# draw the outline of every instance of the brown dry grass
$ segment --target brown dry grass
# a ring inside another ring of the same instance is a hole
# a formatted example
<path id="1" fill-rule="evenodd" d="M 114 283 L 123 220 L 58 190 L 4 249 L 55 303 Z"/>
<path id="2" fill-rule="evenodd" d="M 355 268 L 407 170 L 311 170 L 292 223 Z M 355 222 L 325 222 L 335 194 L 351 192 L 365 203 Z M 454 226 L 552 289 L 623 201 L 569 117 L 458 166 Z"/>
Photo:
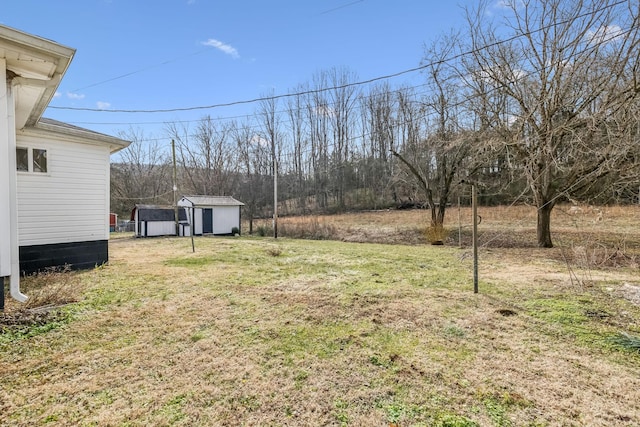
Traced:
<path id="1" fill-rule="evenodd" d="M 111 262 L 107 267 L 77 274 L 85 296 L 73 312 L 73 321 L 56 329 L 29 337 L 0 340 L 0 425 L 207 426 L 351 425 L 356 426 L 470 426 L 627 426 L 640 424 L 640 355 L 612 347 L 607 339 L 619 332 L 640 333 L 640 308 L 623 296 L 638 284 L 638 269 L 631 264 L 598 266 L 570 261 L 563 255 L 578 246 L 615 245 L 623 239 L 625 255 L 634 256 L 639 241 L 637 208 L 619 209 L 595 224 L 588 218 L 556 218 L 558 248 L 543 250 L 530 243 L 512 244 L 533 228 L 528 209 L 481 209 L 483 244 L 480 253 L 480 295 L 472 294 L 469 249 L 457 247 L 457 232 L 452 230 L 448 246 L 412 245 L 363 244 L 260 238 L 197 238 L 195 254 L 188 239 L 114 239 L 110 244 Z M 316 218 L 317 223 L 328 221 L 350 241 L 366 240 L 398 242 L 403 235 L 422 234 L 424 211 L 387 211 Z"/>
<path id="2" fill-rule="evenodd" d="M 388 209 L 384 210 L 331 215 L 283 217 L 279 218 L 279 234 L 284 236 L 339 240 L 350 242 L 405 244 L 428 244 L 426 233 L 430 219 L 428 210 L 398 210 Z M 580 206 L 578 210 L 569 205 L 558 205 L 552 213 L 552 237 L 556 245 L 561 247 L 586 246 L 629 250 L 633 254 L 638 252 L 638 223 L 640 219 L 640 206 Z M 479 207 L 479 244 L 486 248 L 536 248 L 536 208 L 526 205 L 513 206 Z M 454 245 L 471 246 L 472 211 L 470 207 L 450 207 L 447 211 L 445 226 L 448 231 L 447 244 Z M 272 232 L 272 219 L 254 220 L 254 228 L 262 227 L 270 236 Z M 245 223 L 243 230 L 249 230 Z"/>

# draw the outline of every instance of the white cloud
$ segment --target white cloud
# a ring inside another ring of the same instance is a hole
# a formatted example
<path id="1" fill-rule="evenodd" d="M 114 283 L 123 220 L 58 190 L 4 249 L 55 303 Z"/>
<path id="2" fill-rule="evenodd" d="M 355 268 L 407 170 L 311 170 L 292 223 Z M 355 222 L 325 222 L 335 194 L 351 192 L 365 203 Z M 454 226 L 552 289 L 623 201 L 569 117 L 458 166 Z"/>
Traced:
<path id="1" fill-rule="evenodd" d="M 202 42 L 203 45 L 213 47 L 233 57 L 234 59 L 238 59 L 240 56 L 236 48 L 232 46 L 215 39 L 210 39 L 205 42 Z"/>
<path id="2" fill-rule="evenodd" d="M 66 94 L 69 99 L 76 100 L 81 100 L 85 98 L 85 95 L 83 94 L 79 94 L 70 92 L 66 92 L 68 93 Z"/>
<path id="3" fill-rule="evenodd" d="M 602 26 L 596 30 L 589 31 L 587 34 L 588 42 L 596 44 L 599 43 L 603 43 L 605 44 L 614 41 L 622 36 L 623 31 L 621 27 L 617 25 L 609 25 L 607 26 Z"/>
<path id="4" fill-rule="evenodd" d="M 524 4 L 522 0 L 498 0 L 493 4 L 493 8 L 498 9 L 507 9 L 509 10 L 518 9 L 524 6 Z"/>
<path id="5" fill-rule="evenodd" d="M 319 116 L 330 117 L 334 117 L 335 115 L 335 110 L 327 105 L 321 105 L 316 107 L 316 112 Z"/>
<path id="6" fill-rule="evenodd" d="M 54 98 L 59 98 L 63 95 L 59 92 L 57 90 L 54 94 L 53 98 L 56 99 Z"/>
<path id="7" fill-rule="evenodd" d="M 269 147 L 270 145 L 267 139 L 266 139 L 259 135 L 254 135 L 250 140 L 250 144 L 258 145 L 262 147 Z"/>
<path id="8" fill-rule="evenodd" d="M 112 105 L 108 102 L 98 101 L 96 104 L 97 108 L 100 109 L 105 110 L 110 108 L 111 106 Z"/>

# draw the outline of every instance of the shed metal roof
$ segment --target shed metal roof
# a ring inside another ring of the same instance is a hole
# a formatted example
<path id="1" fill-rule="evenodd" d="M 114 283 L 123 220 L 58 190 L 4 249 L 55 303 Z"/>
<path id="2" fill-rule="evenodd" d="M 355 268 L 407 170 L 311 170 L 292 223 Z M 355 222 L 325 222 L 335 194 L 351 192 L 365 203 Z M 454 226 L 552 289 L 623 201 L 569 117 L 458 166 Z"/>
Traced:
<path id="1" fill-rule="evenodd" d="M 183 196 L 183 199 L 190 202 L 194 206 L 244 206 L 244 203 L 237 200 L 230 196 L 216 196 L 194 195 L 188 196 Z"/>

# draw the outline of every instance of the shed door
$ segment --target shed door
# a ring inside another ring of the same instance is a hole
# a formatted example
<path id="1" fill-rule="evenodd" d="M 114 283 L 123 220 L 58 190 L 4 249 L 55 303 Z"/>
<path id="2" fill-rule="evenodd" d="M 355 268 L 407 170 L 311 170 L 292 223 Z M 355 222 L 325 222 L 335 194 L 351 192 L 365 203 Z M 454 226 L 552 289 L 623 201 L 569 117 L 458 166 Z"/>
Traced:
<path id="1" fill-rule="evenodd" d="M 202 210 L 203 222 L 202 228 L 203 230 L 203 234 L 212 234 L 213 232 L 213 212 L 211 208 L 205 208 Z"/>

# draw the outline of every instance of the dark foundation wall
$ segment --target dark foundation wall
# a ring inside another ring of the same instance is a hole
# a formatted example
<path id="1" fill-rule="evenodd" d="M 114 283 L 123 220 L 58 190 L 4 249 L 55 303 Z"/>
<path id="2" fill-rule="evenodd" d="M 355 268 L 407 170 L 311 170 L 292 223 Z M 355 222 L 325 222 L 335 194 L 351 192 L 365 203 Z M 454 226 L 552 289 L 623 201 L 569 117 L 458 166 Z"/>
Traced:
<path id="1" fill-rule="evenodd" d="M 52 267 L 63 267 L 67 265 L 73 270 L 94 268 L 97 265 L 102 265 L 108 261 L 108 240 L 94 241 L 65 243 L 29 246 L 22 246 L 19 248 L 20 268 L 22 274 L 28 274 L 43 270 Z"/>

